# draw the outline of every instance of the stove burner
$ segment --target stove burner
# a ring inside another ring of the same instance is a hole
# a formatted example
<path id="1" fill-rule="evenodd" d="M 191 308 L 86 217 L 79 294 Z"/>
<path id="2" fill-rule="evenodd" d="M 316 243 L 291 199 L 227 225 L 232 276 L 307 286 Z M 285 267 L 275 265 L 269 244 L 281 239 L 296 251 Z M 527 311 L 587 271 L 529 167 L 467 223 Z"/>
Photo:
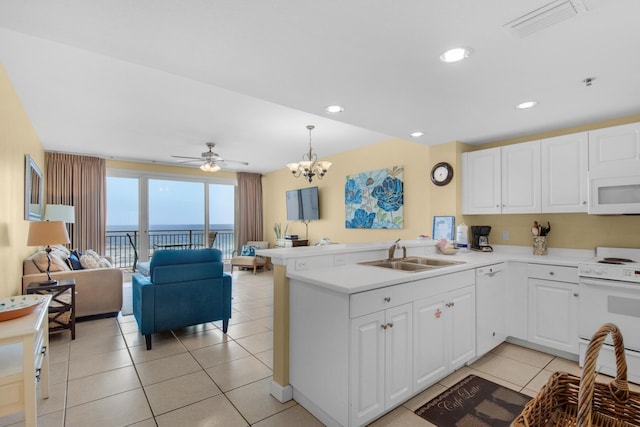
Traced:
<path id="1" fill-rule="evenodd" d="M 608 257 L 598 261 L 599 262 L 597 263 L 622 265 L 626 263 L 632 263 L 635 261 L 628 259 L 624 258 Z"/>

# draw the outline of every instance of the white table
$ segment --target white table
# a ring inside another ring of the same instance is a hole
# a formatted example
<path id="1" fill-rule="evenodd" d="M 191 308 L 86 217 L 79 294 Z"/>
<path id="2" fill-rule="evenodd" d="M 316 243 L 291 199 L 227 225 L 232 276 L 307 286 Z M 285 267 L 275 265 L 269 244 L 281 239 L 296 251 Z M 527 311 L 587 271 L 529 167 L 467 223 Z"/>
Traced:
<path id="1" fill-rule="evenodd" d="M 49 394 L 48 376 L 49 362 L 48 306 L 52 295 L 41 295 L 43 302 L 30 314 L 16 319 L 0 322 L 0 416 L 25 411 L 25 426 L 30 427 L 37 425 L 37 409 L 36 386 L 37 381 L 41 382 L 40 394 L 42 398 L 48 398 Z"/>

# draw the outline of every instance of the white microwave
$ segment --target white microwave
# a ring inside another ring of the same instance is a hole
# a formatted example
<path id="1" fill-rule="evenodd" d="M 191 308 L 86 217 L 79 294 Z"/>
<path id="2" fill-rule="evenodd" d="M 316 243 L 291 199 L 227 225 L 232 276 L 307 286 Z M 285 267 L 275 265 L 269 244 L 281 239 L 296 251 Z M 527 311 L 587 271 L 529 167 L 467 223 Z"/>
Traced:
<path id="1" fill-rule="evenodd" d="M 606 168 L 599 168 L 593 171 L 589 171 L 589 199 L 588 214 L 640 214 L 640 169 L 633 167 L 608 167 Z"/>

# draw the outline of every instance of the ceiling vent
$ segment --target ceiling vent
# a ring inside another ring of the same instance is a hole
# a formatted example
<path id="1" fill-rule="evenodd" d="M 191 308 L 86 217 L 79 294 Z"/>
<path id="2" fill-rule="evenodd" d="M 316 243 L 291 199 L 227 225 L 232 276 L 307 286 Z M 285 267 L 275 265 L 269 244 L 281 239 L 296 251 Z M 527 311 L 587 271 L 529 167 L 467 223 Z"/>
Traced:
<path id="1" fill-rule="evenodd" d="M 508 23 L 503 26 L 506 31 L 519 38 L 523 38 L 568 19 L 580 13 L 588 12 L 582 0 L 555 0 Z"/>

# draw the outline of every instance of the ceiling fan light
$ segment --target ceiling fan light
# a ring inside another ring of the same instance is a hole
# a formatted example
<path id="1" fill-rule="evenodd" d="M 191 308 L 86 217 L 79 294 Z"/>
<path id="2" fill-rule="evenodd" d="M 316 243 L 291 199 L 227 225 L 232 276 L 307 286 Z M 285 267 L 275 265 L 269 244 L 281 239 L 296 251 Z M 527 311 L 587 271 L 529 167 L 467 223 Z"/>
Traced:
<path id="1" fill-rule="evenodd" d="M 200 169 L 206 172 L 216 172 L 220 170 L 221 170 L 220 166 L 211 161 L 207 161 L 201 165 Z"/>

